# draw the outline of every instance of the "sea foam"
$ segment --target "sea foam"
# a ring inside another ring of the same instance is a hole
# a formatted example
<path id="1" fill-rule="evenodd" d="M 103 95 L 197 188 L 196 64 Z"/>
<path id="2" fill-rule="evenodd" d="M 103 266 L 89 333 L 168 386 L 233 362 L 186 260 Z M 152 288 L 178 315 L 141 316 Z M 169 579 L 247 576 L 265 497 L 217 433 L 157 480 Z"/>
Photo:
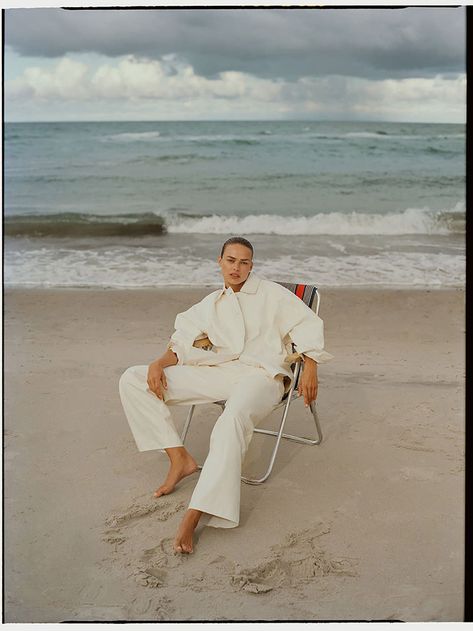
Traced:
<path id="1" fill-rule="evenodd" d="M 189 219 L 185 218 L 168 219 L 167 231 L 171 233 L 243 234 L 308 235 L 390 235 L 413 234 L 445 234 L 464 231 L 464 205 L 460 202 L 452 209 L 444 211 L 433 211 L 427 208 L 412 208 L 396 213 L 381 214 L 365 213 L 320 213 L 313 216 L 303 216 L 299 217 L 263 214 L 259 215 L 248 215 L 244 217 L 215 215 Z"/>
<path id="2" fill-rule="evenodd" d="M 112 287 L 119 288 L 203 285 L 221 285 L 220 272 L 214 259 L 195 256 L 191 258 L 167 255 L 163 252 L 158 257 L 155 248 L 136 248 L 132 249 L 120 247 L 100 250 L 54 249 L 43 248 L 24 252 L 8 252 L 5 258 L 5 285 L 11 286 L 50 287 Z M 276 256 L 258 261 L 255 271 L 261 277 L 276 280 L 293 282 L 296 268 L 299 282 L 314 283 L 321 287 L 362 286 L 380 287 L 393 286 L 410 288 L 417 287 L 463 287 L 465 280 L 465 259 L 463 255 L 404 252 L 385 252 L 369 256 L 350 255 L 329 257 L 319 256 L 300 257 L 293 255 Z"/>

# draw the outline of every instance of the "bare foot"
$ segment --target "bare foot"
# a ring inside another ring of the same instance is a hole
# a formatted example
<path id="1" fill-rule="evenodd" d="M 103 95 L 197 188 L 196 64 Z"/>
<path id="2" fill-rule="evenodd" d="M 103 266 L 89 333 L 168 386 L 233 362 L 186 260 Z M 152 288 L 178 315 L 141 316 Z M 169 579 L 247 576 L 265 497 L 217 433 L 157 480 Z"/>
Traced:
<path id="1" fill-rule="evenodd" d="M 195 509 L 188 509 L 185 514 L 178 529 L 174 542 L 174 551 L 182 553 L 193 553 L 193 542 L 192 537 L 195 529 L 202 514 L 202 512 Z"/>
<path id="2" fill-rule="evenodd" d="M 188 452 L 183 447 L 179 448 L 171 448 L 166 450 L 171 460 L 171 465 L 164 483 L 154 493 L 155 497 L 159 497 L 170 493 L 173 491 L 176 484 L 185 477 L 193 473 L 198 470 L 198 466 L 196 462 Z"/>

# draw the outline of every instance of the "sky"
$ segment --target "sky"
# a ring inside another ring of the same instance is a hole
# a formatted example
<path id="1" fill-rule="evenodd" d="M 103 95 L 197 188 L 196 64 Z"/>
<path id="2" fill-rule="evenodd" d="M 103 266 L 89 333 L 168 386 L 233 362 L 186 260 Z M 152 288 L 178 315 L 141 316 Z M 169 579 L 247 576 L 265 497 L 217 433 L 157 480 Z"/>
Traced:
<path id="1" fill-rule="evenodd" d="M 5 121 L 156 120 L 347 120 L 464 123 L 466 116 L 465 32 L 466 12 L 465 7 L 334 9 L 178 9 L 123 10 L 7 9 L 5 13 Z"/>

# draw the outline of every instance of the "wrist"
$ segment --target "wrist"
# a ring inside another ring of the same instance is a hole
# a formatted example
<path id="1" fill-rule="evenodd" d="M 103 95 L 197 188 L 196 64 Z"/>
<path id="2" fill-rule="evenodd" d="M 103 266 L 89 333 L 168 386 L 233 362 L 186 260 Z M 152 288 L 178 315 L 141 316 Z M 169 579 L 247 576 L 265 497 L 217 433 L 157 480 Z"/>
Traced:
<path id="1" fill-rule="evenodd" d="M 303 362 L 309 366 L 314 367 L 312 368 L 317 368 L 317 362 L 309 356 L 303 355 Z"/>

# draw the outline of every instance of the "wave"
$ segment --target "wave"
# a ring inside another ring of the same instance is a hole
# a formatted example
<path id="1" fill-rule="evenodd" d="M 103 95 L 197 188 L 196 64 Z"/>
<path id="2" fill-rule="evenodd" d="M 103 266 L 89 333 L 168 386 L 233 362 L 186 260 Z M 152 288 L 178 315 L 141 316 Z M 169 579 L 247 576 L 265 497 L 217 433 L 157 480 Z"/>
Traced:
<path id="1" fill-rule="evenodd" d="M 62 176 L 60 174 L 56 175 L 42 175 L 26 177 L 22 178 L 32 183 L 37 183 L 41 184 L 46 183 L 74 183 L 78 182 L 91 183 L 97 182 L 103 186 L 105 182 L 111 185 L 122 184 L 125 182 L 135 185 L 139 183 L 145 183 L 150 181 L 150 177 L 139 177 L 135 175 L 130 175 L 114 174 L 108 175 L 99 173 L 82 174 L 78 174 L 77 176 L 68 175 Z"/>
<path id="2" fill-rule="evenodd" d="M 343 137 L 354 138 L 377 138 L 381 136 L 384 137 L 403 137 L 400 135 L 394 135 L 387 133 L 389 132 L 381 131 L 369 132 L 349 132 L 342 135 Z"/>
<path id="3" fill-rule="evenodd" d="M 317 133 L 307 134 L 311 136 L 322 139 L 344 139 L 349 138 L 358 139 L 384 139 L 388 140 L 392 139 L 397 140 L 418 140 L 420 141 L 431 140 L 431 141 L 444 139 L 459 138 L 466 139 L 466 133 L 436 134 L 418 134 L 396 133 L 391 133 L 380 130 L 372 132 L 370 131 L 365 131 L 338 133 Z"/>
<path id="4" fill-rule="evenodd" d="M 16 237 L 69 237 L 76 238 L 99 237 L 121 237 L 159 235 L 165 233 L 165 226 L 163 218 L 152 213 L 146 213 L 135 215 L 129 214 L 109 216 L 74 213 L 62 213 L 51 215 L 35 215 L 6 217 L 4 221 L 4 231 L 7 236 Z"/>
<path id="5" fill-rule="evenodd" d="M 313 216 L 290 216 L 263 214 L 259 215 L 233 216 L 193 214 L 169 211 L 165 217 L 157 213 L 125 214 L 107 216 L 76 213 L 67 213 L 48 215 L 18 215 L 5 218 L 4 226 L 5 234 L 11 237 L 68 237 L 75 238 L 98 237 L 138 237 L 160 235 L 167 233 L 182 234 L 226 234 L 309 235 L 382 235 L 427 234 L 435 235 L 463 233 L 465 229 L 465 212 L 463 204 L 458 203 L 453 209 L 442 211 L 433 211 L 429 209 L 407 209 L 402 212 L 385 214 L 332 212 L 317 214 Z"/>
<path id="6" fill-rule="evenodd" d="M 167 231 L 171 233 L 220 234 L 267 234 L 296 236 L 301 235 L 391 235 L 414 234 L 440 234 L 463 233 L 465 229 L 465 213 L 460 203 L 454 209 L 437 212 L 426 209 L 410 209 L 397 213 L 390 213 L 385 215 L 353 212 L 348 214 L 337 212 L 316 215 L 312 216 L 290 217 L 275 215 L 250 215 L 242 217 L 213 215 L 194 219 L 184 219 L 167 224 Z"/>
<path id="7" fill-rule="evenodd" d="M 212 144 L 217 143 L 225 143 L 247 145 L 254 145 L 261 144 L 261 139 L 256 137 L 250 136 L 227 135 L 221 134 L 211 134 L 207 135 L 198 135 L 176 136 L 170 140 L 181 140 L 185 141 L 198 142 L 204 145 L 210 143 Z M 262 135 L 269 135 L 263 133 Z"/>
<path id="8" fill-rule="evenodd" d="M 459 153 L 455 150 L 454 150 L 446 148 L 431 146 L 427 146 L 425 149 L 425 153 L 440 154 L 456 156 Z"/>
<path id="9" fill-rule="evenodd" d="M 145 155 L 127 160 L 127 164 L 136 163 L 144 163 L 148 164 L 158 162 L 168 162 L 187 163 L 193 160 L 216 160 L 218 156 L 208 156 L 196 153 L 188 153 L 186 154 L 176 154 L 150 155 Z"/>
<path id="10" fill-rule="evenodd" d="M 279 131 L 261 130 L 246 134 L 227 134 L 219 133 L 197 134 L 181 134 L 167 133 L 163 135 L 158 131 L 120 133 L 101 137 L 101 141 L 105 142 L 122 143 L 143 145 L 149 143 L 171 144 L 176 146 L 189 145 L 196 145 L 200 147 L 250 147 L 278 143 L 302 144 L 313 143 L 347 143 L 357 146 L 371 141 L 375 146 L 390 148 L 394 151 L 398 151 L 399 147 L 410 146 L 417 147 L 418 143 L 432 143 L 453 141 L 458 138 L 465 138 L 465 134 L 458 133 L 446 134 L 424 134 L 398 133 L 379 129 L 373 131 L 365 130 L 346 132 L 332 132 L 305 128 L 298 133 Z M 457 149 L 433 149 L 427 148 L 427 152 L 438 153 L 449 153 L 456 155 Z"/>
<path id="11" fill-rule="evenodd" d="M 154 141 L 161 138 L 161 135 L 159 131 L 149 131 L 145 132 L 133 132 L 114 134 L 103 137 L 101 140 L 110 141 L 125 142 L 148 141 Z"/>
<path id="12" fill-rule="evenodd" d="M 192 134 L 162 136 L 159 131 L 151 131 L 147 132 L 123 133 L 104 136 L 100 139 L 104 142 L 122 142 L 126 143 L 137 142 L 194 142 L 204 144 L 225 143 L 249 145 L 261 144 L 262 140 L 259 136 L 268 136 L 272 135 L 272 131 L 263 131 L 253 135 L 246 135 L 211 134 L 191 135 Z"/>

